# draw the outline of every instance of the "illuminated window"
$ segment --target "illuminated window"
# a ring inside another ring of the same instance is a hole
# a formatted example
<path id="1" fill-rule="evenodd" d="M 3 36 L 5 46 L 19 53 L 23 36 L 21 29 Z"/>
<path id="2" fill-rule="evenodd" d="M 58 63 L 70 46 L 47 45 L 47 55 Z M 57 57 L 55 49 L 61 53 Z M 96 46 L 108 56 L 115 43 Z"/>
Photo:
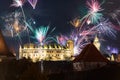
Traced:
<path id="1" fill-rule="evenodd" d="M 36 53 L 38 53 L 38 51 L 33 52 Z"/>
<path id="2" fill-rule="evenodd" d="M 56 56 L 59 56 L 59 54 L 56 54 Z"/>
<path id="3" fill-rule="evenodd" d="M 49 51 L 46 52 L 49 53 Z"/>

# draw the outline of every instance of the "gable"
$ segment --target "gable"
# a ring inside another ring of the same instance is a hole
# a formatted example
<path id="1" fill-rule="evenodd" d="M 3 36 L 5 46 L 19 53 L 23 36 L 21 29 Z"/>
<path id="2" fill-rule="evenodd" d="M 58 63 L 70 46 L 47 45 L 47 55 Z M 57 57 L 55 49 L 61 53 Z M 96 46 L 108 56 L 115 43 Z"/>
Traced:
<path id="1" fill-rule="evenodd" d="M 82 51 L 74 60 L 74 61 L 78 61 L 89 62 L 108 62 L 108 61 L 97 49 L 94 45 L 95 44 L 89 44 L 87 45 L 86 45 L 84 49 Z"/>

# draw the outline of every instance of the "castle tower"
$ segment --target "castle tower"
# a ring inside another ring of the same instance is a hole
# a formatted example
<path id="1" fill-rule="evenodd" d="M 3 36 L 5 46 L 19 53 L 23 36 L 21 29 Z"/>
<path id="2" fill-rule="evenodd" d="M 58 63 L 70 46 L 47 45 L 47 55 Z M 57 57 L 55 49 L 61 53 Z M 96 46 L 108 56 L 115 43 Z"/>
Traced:
<path id="1" fill-rule="evenodd" d="M 1 30 L 0 31 L 0 55 L 7 55 L 9 52 L 9 50 L 7 46 L 3 36 Z"/>
<path id="2" fill-rule="evenodd" d="M 72 40 L 68 40 L 66 46 L 70 51 L 71 49 L 71 54 L 73 57 L 74 53 L 74 42 Z"/>
<path id="3" fill-rule="evenodd" d="M 19 59 L 23 58 L 22 57 L 22 46 L 20 44 L 19 51 Z"/>
<path id="4" fill-rule="evenodd" d="M 100 42 L 98 37 L 96 35 L 93 43 L 98 50 L 100 51 Z"/>

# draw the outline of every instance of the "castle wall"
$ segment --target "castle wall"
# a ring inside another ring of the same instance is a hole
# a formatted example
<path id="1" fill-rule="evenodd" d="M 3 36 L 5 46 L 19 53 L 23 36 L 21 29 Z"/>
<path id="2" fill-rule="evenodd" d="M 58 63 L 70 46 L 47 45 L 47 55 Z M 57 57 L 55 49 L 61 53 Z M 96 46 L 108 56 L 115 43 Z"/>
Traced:
<path id="1" fill-rule="evenodd" d="M 100 68 L 108 64 L 105 62 L 75 62 L 74 64 L 73 62 L 73 67 L 74 71 L 79 71 L 90 70 Z"/>

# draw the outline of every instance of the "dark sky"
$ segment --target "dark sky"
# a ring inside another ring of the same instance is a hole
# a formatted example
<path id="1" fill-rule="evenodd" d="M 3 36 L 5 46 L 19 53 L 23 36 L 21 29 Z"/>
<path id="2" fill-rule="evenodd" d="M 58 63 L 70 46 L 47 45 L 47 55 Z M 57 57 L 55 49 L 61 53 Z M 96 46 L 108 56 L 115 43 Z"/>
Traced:
<path id="1" fill-rule="evenodd" d="M 36 26 L 45 25 L 46 25 L 50 24 L 51 28 L 56 27 L 55 33 L 57 34 L 60 33 L 65 33 L 65 34 L 70 32 L 73 27 L 69 22 L 70 21 L 76 17 L 81 16 L 84 11 L 83 9 L 86 8 L 82 6 L 85 6 L 86 0 L 38 0 L 38 2 L 35 10 L 33 10 L 31 6 L 27 1 L 23 6 L 23 8 L 25 12 L 27 18 L 28 17 L 34 18 L 34 19 L 36 22 Z M 104 10 L 103 13 L 108 17 L 110 18 L 111 17 L 107 16 L 107 13 L 109 13 L 116 9 L 120 7 L 120 0 L 103 0 L 101 0 L 106 2 L 101 6 L 105 9 Z M 14 12 L 14 11 L 19 9 L 20 8 L 10 7 L 10 4 L 12 4 L 12 0 L 1 0 L 0 5 L 0 16 L 1 14 L 3 17 L 4 13 L 6 16 L 7 13 Z M 116 40 L 108 39 L 108 42 L 105 43 L 108 44 L 110 42 L 114 42 L 114 46 L 120 47 L 118 44 L 120 44 L 120 37 L 118 32 L 117 36 L 118 36 Z M 16 41 L 16 39 L 8 38 L 6 38 L 6 40 L 9 45 L 10 46 L 14 46 L 11 44 L 15 43 L 14 47 L 15 46 L 17 46 L 17 42 L 15 42 L 13 41 Z M 2 24 L 1 21 L 0 24 Z M 116 23 L 115 25 L 117 25 Z M 24 41 L 26 41 L 25 39 Z"/>
<path id="2" fill-rule="evenodd" d="M 35 10 L 34 11 L 28 2 L 25 3 L 23 7 L 25 12 L 26 16 L 29 15 L 34 18 L 35 18 L 39 25 L 52 23 L 50 24 L 60 29 L 57 30 L 65 32 L 67 31 L 62 30 L 65 28 L 63 27 L 69 28 L 69 27 L 65 26 L 69 24 L 65 21 L 69 21 L 71 20 L 77 16 L 81 15 L 78 13 L 80 13 L 79 10 L 79 6 L 83 4 L 84 3 L 86 2 L 83 0 L 38 0 L 38 3 Z M 9 12 L 12 11 L 17 10 L 17 9 L 13 7 L 9 7 L 12 2 L 12 0 L 2 0 L 2 2 L 0 2 L 0 13 L 3 13 L 5 11 Z"/>
<path id="3" fill-rule="evenodd" d="M 34 18 L 37 23 L 37 26 L 43 25 L 47 25 L 50 24 L 52 28 L 53 27 L 57 27 L 56 32 L 60 32 L 65 33 L 70 31 L 72 29 L 70 29 L 72 25 L 69 24 L 69 21 L 73 19 L 78 16 L 82 15 L 83 10 L 86 6 L 85 7 L 86 0 L 38 0 L 38 2 L 35 10 L 34 11 L 28 2 L 26 2 L 23 6 L 23 8 L 25 12 L 26 16 Z M 0 5 L 0 14 L 2 14 L 6 13 L 6 14 L 10 12 L 15 12 L 13 11 L 18 10 L 18 8 L 10 7 L 11 3 L 12 5 L 12 0 L 1 0 Z M 104 13 L 112 12 L 115 9 L 119 7 L 120 7 L 119 5 L 120 1 L 118 0 L 105 0 L 105 2 L 102 7 L 105 8 Z"/>

